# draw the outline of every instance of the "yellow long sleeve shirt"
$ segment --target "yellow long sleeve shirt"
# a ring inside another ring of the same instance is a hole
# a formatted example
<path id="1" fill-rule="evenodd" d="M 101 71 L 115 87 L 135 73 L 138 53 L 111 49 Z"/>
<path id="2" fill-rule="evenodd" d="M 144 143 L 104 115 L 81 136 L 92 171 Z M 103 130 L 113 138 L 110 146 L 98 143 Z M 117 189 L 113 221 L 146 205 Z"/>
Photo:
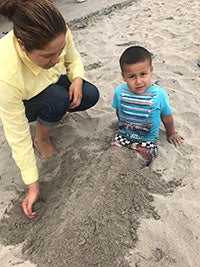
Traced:
<path id="1" fill-rule="evenodd" d="M 68 28 L 66 35 L 66 45 L 61 55 L 60 56 L 60 62 L 50 69 L 43 69 L 31 62 L 27 55 L 21 49 L 12 30 L 2 38 L 0 40 L 0 115 L 3 125 L 5 136 L 12 150 L 12 155 L 21 172 L 22 178 L 25 184 L 30 184 L 38 180 L 38 173 L 28 121 L 25 114 L 25 109 L 23 101 L 30 99 L 38 94 L 51 84 L 56 83 L 65 69 L 68 77 L 72 82 L 74 78 L 79 77 L 85 79 L 85 73 L 82 61 L 80 55 L 75 48 L 72 35 Z"/>

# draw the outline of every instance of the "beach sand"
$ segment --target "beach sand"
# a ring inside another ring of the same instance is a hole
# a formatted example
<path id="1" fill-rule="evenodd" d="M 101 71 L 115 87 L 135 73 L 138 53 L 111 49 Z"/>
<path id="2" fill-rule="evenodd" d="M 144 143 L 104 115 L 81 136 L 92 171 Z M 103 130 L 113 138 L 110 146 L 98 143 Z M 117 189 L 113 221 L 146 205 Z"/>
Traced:
<path id="1" fill-rule="evenodd" d="M 197 65 L 197 61 L 200 57 L 199 9 L 200 5 L 198 0 L 180 0 L 179 3 L 159 0 L 121 1 L 105 5 L 107 1 L 97 1 L 101 4 L 98 8 L 93 0 L 79 5 L 68 1 L 55 1 L 62 13 L 67 2 L 77 8 L 85 6 L 84 16 L 80 19 L 76 16 L 66 19 L 69 23 L 76 45 L 82 56 L 89 80 L 98 86 L 101 96 L 97 106 L 87 111 L 74 114 L 66 114 L 61 125 L 54 128 L 51 138 L 59 154 L 53 158 L 44 161 L 36 154 L 40 176 L 41 196 L 34 208 L 39 214 L 33 221 L 24 217 L 21 207 L 21 203 L 26 191 L 19 172 L 12 158 L 10 149 L 5 139 L 2 127 L 0 125 L 0 193 L 1 197 L 0 210 L 0 266 L 5 267 L 17 266 L 22 267 L 91 267 L 95 266 L 102 267 L 190 267 L 199 266 L 200 236 L 200 163 L 200 132 L 199 128 L 200 106 L 199 88 L 200 84 L 200 69 Z M 141 168 L 141 157 L 129 150 L 109 147 L 113 131 L 109 126 L 116 120 L 115 113 L 111 106 L 115 87 L 122 82 L 118 61 L 123 50 L 132 45 L 142 45 L 152 52 L 154 69 L 153 81 L 165 88 L 169 95 L 177 131 L 184 137 L 184 144 L 177 149 L 167 142 L 163 126 L 161 127 L 158 142 L 159 154 L 151 168 Z M 30 128 L 33 136 L 35 125 L 31 123 Z M 0 24 L 4 27 L 1 32 L 7 30 L 7 24 Z"/>

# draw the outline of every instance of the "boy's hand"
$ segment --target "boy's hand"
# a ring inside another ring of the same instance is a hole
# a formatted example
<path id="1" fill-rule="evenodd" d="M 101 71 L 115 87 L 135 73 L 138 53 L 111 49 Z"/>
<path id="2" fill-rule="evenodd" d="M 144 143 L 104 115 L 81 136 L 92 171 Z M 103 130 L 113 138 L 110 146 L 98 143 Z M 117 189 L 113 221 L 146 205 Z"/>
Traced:
<path id="1" fill-rule="evenodd" d="M 175 134 L 168 135 L 167 138 L 168 142 L 174 144 L 175 146 L 176 147 L 180 146 L 184 139 L 184 138 L 179 135 L 178 133 L 173 133 Z"/>
<path id="2" fill-rule="evenodd" d="M 114 122 L 112 122 L 109 126 L 109 128 L 115 131 L 119 130 L 118 129 L 118 121 Z"/>
<path id="3" fill-rule="evenodd" d="M 22 207 L 24 212 L 27 217 L 32 219 L 33 218 L 37 216 L 36 212 L 34 212 L 33 213 L 32 208 L 34 204 L 37 200 L 39 196 L 39 183 L 38 181 L 29 185 L 28 186 L 28 193 L 26 197 L 25 198 L 22 203 Z"/>

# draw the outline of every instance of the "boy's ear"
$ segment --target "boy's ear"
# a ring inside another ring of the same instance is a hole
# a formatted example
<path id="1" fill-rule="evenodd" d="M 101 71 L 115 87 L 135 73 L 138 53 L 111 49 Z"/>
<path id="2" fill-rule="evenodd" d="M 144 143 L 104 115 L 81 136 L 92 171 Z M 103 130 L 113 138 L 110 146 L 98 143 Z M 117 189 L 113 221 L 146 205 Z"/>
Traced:
<path id="1" fill-rule="evenodd" d="M 21 46 L 22 51 L 26 52 L 24 51 L 26 51 L 25 45 L 23 41 L 21 39 L 17 38 L 17 40 L 19 44 L 20 48 Z"/>
<path id="2" fill-rule="evenodd" d="M 123 72 L 121 72 L 122 79 L 125 81 L 125 78 Z"/>

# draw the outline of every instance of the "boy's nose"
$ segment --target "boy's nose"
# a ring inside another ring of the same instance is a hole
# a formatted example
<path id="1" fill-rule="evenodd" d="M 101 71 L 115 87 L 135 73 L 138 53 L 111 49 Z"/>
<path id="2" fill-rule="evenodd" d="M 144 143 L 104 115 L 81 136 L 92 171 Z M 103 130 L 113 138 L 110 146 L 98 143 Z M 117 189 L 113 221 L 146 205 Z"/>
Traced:
<path id="1" fill-rule="evenodd" d="M 140 84 L 141 80 L 141 78 L 140 77 L 136 77 L 136 83 L 139 84 Z"/>

